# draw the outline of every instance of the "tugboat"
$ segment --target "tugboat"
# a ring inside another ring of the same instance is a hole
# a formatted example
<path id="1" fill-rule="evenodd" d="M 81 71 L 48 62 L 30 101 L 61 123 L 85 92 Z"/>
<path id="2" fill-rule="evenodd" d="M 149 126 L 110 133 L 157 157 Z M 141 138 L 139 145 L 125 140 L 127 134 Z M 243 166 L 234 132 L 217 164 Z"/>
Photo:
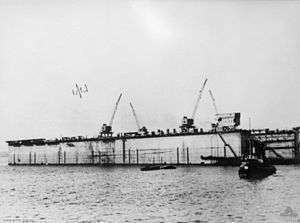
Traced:
<path id="1" fill-rule="evenodd" d="M 241 163 L 241 165 L 238 172 L 240 178 L 247 178 L 245 179 L 254 178 L 263 178 L 273 174 L 276 173 L 276 168 L 272 165 L 263 162 L 258 159 L 249 159 L 245 161 Z"/>

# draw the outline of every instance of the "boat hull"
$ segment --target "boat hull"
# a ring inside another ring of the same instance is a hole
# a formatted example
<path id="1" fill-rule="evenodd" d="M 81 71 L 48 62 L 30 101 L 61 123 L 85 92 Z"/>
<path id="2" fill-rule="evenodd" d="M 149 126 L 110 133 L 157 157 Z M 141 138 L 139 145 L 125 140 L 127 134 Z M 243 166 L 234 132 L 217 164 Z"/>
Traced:
<path id="1" fill-rule="evenodd" d="M 150 165 L 148 166 L 143 167 L 142 166 L 141 171 L 145 171 L 160 170 L 161 168 L 161 166 L 159 165 Z"/>
<path id="2" fill-rule="evenodd" d="M 240 178 L 263 178 L 271 175 L 276 173 L 276 168 L 272 165 L 267 164 L 263 163 L 255 162 L 251 161 L 253 162 L 247 162 L 242 164 L 239 169 L 238 173 Z"/>
<path id="3" fill-rule="evenodd" d="M 148 165 L 143 167 L 142 166 L 141 171 L 149 171 L 154 170 L 169 169 L 176 169 L 176 167 L 172 165 Z"/>

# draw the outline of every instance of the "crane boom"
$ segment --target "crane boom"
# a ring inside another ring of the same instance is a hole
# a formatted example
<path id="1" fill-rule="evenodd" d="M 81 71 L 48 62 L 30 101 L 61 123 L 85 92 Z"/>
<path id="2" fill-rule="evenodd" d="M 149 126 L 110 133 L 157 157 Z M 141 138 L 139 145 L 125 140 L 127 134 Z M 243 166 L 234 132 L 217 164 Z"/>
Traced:
<path id="1" fill-rule="evenodd" d="M 135 111 L 133 106 L 131 102 L 130 101 L 130 106 L 132 110 L 132 112 L 134 116 L 136 122 L 137 128 L 138 126 L 138 131 L 141 129 L 138 118 Z"/>
<path id="2" fill-rule="evenodd" d="M 113 122 L 117 109 L 119 103 L 122 96 L 122 92 L 119 96 L 119 97 L 115 105 L 113 113 L 109 123 L 109 126 L 112 126 Z"/>
<path id="3" fill-rule="evenodd" d="M 211 90 L 209 90 L 209 92 L 211 99 L 212 100 L 215 111 L 216 114 L 218 114 L 218 110 L 216 104 L 215 99 L 213 95 Z"/>
<path id="4" fill-rule="evenodd" d="M 192 115 L 192 119 L 194 119 L 196 114 L 197 109 L 203 92 L 208 79 L 206 78 L 199 92 L 199 93 L 194 109 Z"/>

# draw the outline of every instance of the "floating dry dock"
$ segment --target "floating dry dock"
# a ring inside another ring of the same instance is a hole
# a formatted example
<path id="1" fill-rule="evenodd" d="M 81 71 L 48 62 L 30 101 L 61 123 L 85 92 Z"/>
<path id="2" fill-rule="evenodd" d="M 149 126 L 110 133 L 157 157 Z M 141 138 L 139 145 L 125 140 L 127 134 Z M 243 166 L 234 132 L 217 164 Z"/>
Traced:
<path id="1" fill-rule="evenodd" d="M 298 127 L 290 130 L 242 130 L 238 129 L 227 131 L 197 131 L 183 133 L 169 130 L 165 131 L 160 130 L 141 135 L 134 133 L 129 133 L 119 134 L 115 136 L 102 136 L 89 138 L 80 136 L 76 137 L 64 137 L 60 139 L 48 140 L 43 138 L 22 140 L 7 141 L 9 148 L 9 159 L 8 163 L 11 165 L 103 165 L 107 164 L 114 165 L 131 165 L 144 164 L 163 163 L 185 165 L 239 165 L 241 158 L 245 156 L 253 155 L 265 158 L 272 162 L 286 164 L 299 162 L 299 140 L 300 132 Z"/>
<path id="2" fill-rule="evenodd" d="M 211 125 L 212 129 L 208 131 L 204 131 L 195 127 L 195 120 L 197 109 L 207 82 L 206 78 L 198 94 L 197 100 L 191 116 L 183 116 L 181 125 L 179 126 L 180 130 L 175 129 L 163 131 L 161 130 L 149 132 L 145 126 L 141 127 L 140 123 L 132 103 L 129 103 L 138 128 L 138 132 L 129 132 L 118 134 L 114 136 L 112 130 L 113 122 L 122 94 L 120 94 L 115 104 L 111 118 L 108 124 L 104 123 L 98 136 L 89 138 L 80 136 L 76 137 L 63 137 L 59 139 L 49 140 L 41 138 L 21 140 L 7 141 L 9 148 L 9 165 L 16 165 L 118 165 L 131 165 L 165 163 L 169 164 L 186 165 L 239 165 L 243 158 L 251 156 L 266 159 L 271 162 L 285 164 L 296 163 L 300 160 L 299 155 L 299 144 L 300 128 L 296 128 L 289 130 L 271 130 L 267 129 L 257 130 L 245 130 L 239 129 L 241 115 L 239 112 L 229 113 L 219 113 L 211 90 L 209 91 L 215 111 L 216 122 Z"/>

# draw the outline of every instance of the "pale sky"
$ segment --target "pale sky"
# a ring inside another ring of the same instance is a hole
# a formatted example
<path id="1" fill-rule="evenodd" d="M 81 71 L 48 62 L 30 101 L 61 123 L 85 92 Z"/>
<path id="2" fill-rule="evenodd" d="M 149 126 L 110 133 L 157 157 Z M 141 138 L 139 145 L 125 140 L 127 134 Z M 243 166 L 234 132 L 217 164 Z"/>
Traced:
<path id="1" fill-rule="evenodd" d="M 206 76 L 209 80 L 196 116 L 196 125 L 200 128 L 213 120 L 214 110 L 207 89 L 212 89 L 220 112 L 242 112 L 242 128 L 248 128 L 248 120 L 251 116 L 252 128 L 291 128 L 300 125 L 299 87 L 300 83 L 300 1 L 261 1 L 215 0 L 211 1 L 197 0 L 156 0 L 150 1 L 102 0 L 75 1 L 0 0 L 0 139 L 2 143 L 6 140 L 41 137 L 46 138 L 80 135 L 97 135 L 102 123 L 109 121 L 117 97 L 121 92 L 125 95 L 121 100 L 113 126 L 115 132 L 137 130 L 128 102 L 133 103 L 142 125 L 154 130 L 179 127 L 183 115 L 191 115 L 200 88 Z M 75 83 L 83 84 L 87 83 L 90 91 L 81 98 L 72 96 L 72 89 Z"/>

